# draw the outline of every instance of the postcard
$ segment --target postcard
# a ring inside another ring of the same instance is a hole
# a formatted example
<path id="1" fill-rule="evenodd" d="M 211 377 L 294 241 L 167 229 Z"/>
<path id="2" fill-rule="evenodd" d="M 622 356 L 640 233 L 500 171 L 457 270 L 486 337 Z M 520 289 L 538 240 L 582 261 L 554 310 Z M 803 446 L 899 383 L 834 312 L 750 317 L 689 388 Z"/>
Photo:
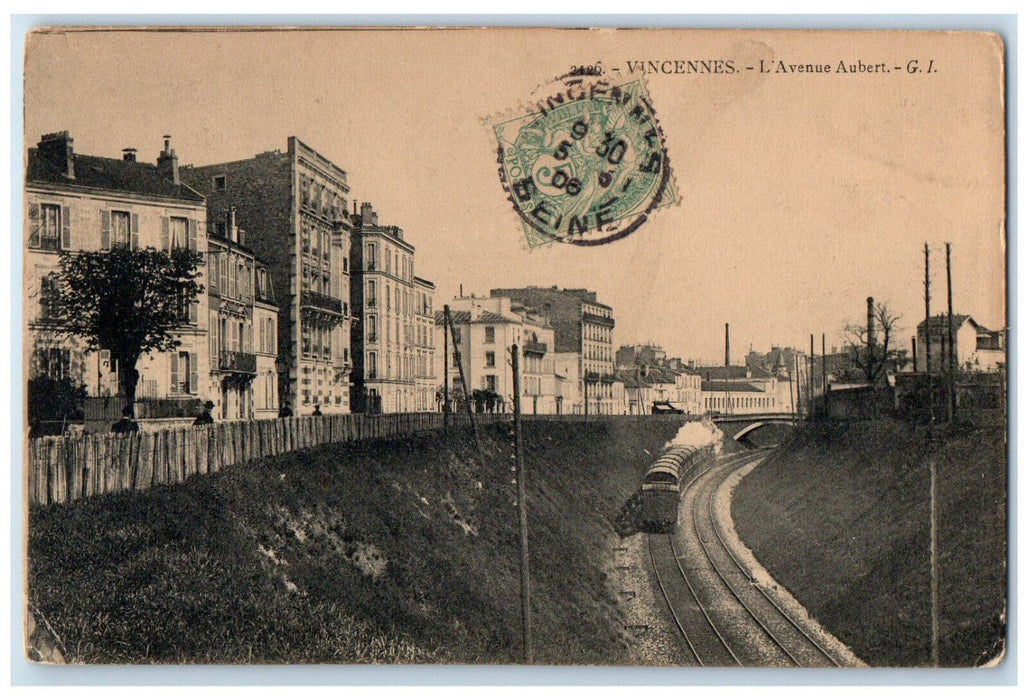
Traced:
<path id="1" fill-rule="evenodd" d="M 1005 47 L 992 32 L 497 28 L 46 27 L 25 36 L 23 178 L 24 654 L 39 664 L 504 664 L 693 667 L 982 667 L 1002 664 L 1007 646 L 1007 395 Z"/>

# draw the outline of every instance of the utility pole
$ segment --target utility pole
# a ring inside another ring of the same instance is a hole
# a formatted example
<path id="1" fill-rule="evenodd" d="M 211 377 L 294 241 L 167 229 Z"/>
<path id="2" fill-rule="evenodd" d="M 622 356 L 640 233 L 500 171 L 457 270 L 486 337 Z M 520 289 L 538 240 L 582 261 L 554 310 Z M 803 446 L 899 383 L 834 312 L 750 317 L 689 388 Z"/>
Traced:
<path id="1" fill-rule="evenodd" d="M 813 383 L 815 374 L 814 334 L 810 334 L 810 355 L 808 377 L 808 391 L 809 398 L 808 405 L 810 408 L 810 414 L 813 415 L 814 399 L 814 387 Z"/>
<path id="2" fill-rule="evenodd" d="M 524 664 L 533 664 L 533 657 L 531 633 L 530 581 L 527 514 L 527 476 L 523 453 L 521 414 L 519 357 L 518 345 L 512 344 L 511 350 L 514 396 L 514 416 L 515 438 L 517 497 L 521 552 L 521 587 L 522 609 L 523 646 Z"/>
<path id="3" fill-rule="evenodd" d="M 827 381 L 826 358 L 826 338 L 824 333 L 822 333 L 822 387 L 825 418 L 828 418 L 828 400 Z"/>
<path id="4" fill-rule="evenodd" d="M 951 269 L 951 244 L 947 241 L 946 248 L 947 303 L 948 301 L 947 316 L 948 356 L 949 390 L 947 399 L 948 409 L 947 413 L 950 423 L 954 419 L 956 412 L 956 375 L 954 341 L 953 314 Z"/>
<path id="5" fill-rule="evenodd" d="M 930 479 L 930 554 L 931 576 L 931 650 L 933 667 L 939 667 L 939 634 L 938 611 L 938 561 L 937 552 L 938 524 L 937 501 L 936 495 L 937 487 L 937 465 L 934 456 L 929 459 Z"/>
<path id="6" fill-rule="evenodd" d="M 449 326 L 450 310 L 448 305 L 444 305 L 444 376 L 443 399 L 443 430 L 445 435 L 448 427 L 450 409 L 449 404 L 449 366 L 450 362 L 449 347 Z"/>
<path id="7" fill-rule="evenodd" d="M 458 369 L 465 400 L 464 401 L 469 419 L 472 429 L 479 457 L 480 465 L 481 469 L 484 475 L 486 461 L 477 423 L 475 419 L 474 412 L 471 407 L 470 394 L 465 377 L 459 349 L 457 342 L 456 333 L 452 320 L 448 314 L 448 307 L 444 307 L 444 311 L 454 345 L 454 355 Z"/>
<path id="8" fill-rule="evenodd" d="M 927 241 L 924 246 L 925 262 L 925 278 L 924 282 L 925 290 L 924 294 L 925 300 L 925 322 L 926 332 L 925 347 L 926 363 L 925 367 L 927 376 L 928 392 L 929 424 L 930 428 L 934 423 L 934 406 L 932 386 L 931 365 L 931 343 L 932 335 L 930 307 L 929 247 Z"/>
<path id="9" fill-rule="evenodd" d="M 795 388 L 794 410 L 796 420 L 800 419 L 802 412 L 802 408 L 800 400 L 800 383 L 799 370 L 798 353 L 794 353 L 794 357 L 793 370 L 792 374 L 795 375 Z M 792 395 L 792 381 L 790 381 L 790 391 Z"/>
<path id="10" fill-rule="evenodd" d="M 725 376 L 726 414 L 731 416 L 731 402 L 729 376 L 730 369 L 730 346 L 729 323 L 725 323 Z"/>

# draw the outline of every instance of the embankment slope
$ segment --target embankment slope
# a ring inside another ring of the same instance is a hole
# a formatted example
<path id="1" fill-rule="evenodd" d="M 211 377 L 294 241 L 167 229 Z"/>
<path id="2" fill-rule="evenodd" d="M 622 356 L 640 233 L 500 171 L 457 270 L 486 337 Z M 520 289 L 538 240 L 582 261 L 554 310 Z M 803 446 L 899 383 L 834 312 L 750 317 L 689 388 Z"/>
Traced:
<path id="1" fill-rule="evenodd" d="M 1006 454 L 1004 430 L 996 428 L 937 429 L 933 440 L 928 440 L 925 429 L 885 420 L 832 427 L 805 426 L 737 486 L 731 510 L 739 534 L 773 576 L 793 593 L 815 617 L 869 664 L 880 666 L 927 666 L 931 659 L 929 495 L 929 460 L 934 459 L 938 467 L 940 660 L 943 665 L 963 667 L 985 663 L 1002 653 L 1006 611 Z"/>
<path id="2" fill-rule="evenodd" d="M 513 440 L 509 425 L 484 428 L 486 468 L 480 469 L 469 430 L 419 437 L 414 440 L 327 446 L 191 479 L 185 484 L 37 509 L 29 513 L 28 588 L 31 611 L 56 633 L 63 655 L 71 662 L 171 663 L 438 662 L 504 663 L 520 661 L 519 550 L 513 466 Z M 525 441 L 529 477 L 535 659 L 539 663 L 627 663 L 633 660 L 608 574 L 613 521 L 619 509 L 638 487 L 643 471 L 679 426 L 665 420 L 632 425 L 527 423 Z"/>

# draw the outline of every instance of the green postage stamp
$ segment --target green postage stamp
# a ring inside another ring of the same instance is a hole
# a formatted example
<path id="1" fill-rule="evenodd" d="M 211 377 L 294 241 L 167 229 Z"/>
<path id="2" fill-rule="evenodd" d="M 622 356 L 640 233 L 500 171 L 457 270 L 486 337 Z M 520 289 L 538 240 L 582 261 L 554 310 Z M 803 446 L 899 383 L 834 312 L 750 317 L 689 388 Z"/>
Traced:
<path id="1" fill-rule="evenodd" d="M 678 202 L 661 128 L 641 79 L 614 86 L 601 79 L 589 83 L 569 79 L 559 91 L 535 103 L 535 111 L 494 125 L 501 182 L 522 223 L 528 245 L 534 247 L 556 241 L 588 246 L 604 244 L 623 238 L 639 228 L 655 210 Z"/>

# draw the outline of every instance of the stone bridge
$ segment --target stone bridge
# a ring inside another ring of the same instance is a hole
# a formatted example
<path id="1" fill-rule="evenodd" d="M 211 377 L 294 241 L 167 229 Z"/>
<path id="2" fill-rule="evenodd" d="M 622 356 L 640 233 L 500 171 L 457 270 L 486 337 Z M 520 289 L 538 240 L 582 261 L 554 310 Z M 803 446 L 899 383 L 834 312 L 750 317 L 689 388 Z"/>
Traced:
<path id="1" fill-rule="evenodd" d="M 791 413 L 761 413 L 759 414 L 748 414 L 726 415 L 715 417 L 713 420 L 724 433 L 736 440 L 740 439 L 749 433 L 767 424 L 795 425 L 799 420 Z"/>

